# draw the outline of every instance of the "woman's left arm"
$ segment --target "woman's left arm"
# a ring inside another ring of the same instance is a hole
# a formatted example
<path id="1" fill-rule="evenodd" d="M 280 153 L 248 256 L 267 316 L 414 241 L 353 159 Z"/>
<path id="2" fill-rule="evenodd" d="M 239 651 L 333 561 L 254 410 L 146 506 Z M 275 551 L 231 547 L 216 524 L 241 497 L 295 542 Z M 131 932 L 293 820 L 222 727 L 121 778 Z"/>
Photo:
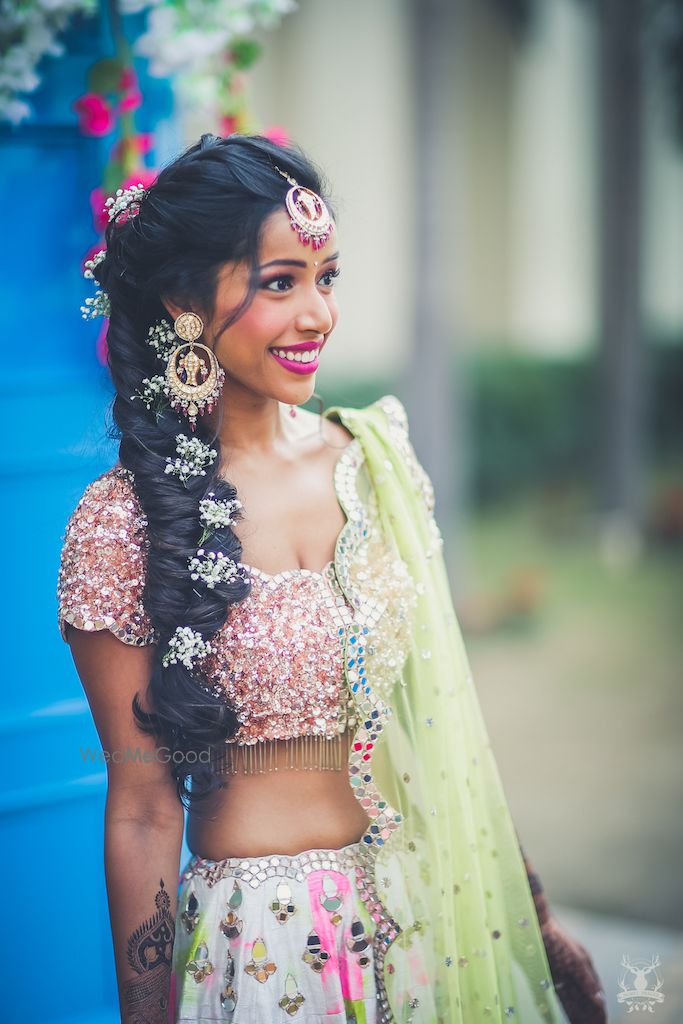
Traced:
<path id="1" fill-rule="evenodd" d="M 534 901 L 555 988 L 571 1024 L 606 1024 L 607 1020 L 605 996 L 601 982 L 589 953 L 584 946 L 565 931 L 554 916 L 546 898 L 542 883 L 529 858 L 520 843 L 521 851 Z"/>

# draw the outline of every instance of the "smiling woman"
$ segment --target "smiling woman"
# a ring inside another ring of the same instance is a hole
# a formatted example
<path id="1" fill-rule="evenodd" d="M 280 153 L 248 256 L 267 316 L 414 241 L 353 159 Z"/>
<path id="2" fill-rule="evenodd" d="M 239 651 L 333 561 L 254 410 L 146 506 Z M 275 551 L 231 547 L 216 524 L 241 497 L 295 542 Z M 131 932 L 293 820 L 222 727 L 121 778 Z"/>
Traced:
<path id="1" fill-rule="evenodd" d="M 141 746 L 143 761 L 109 764 L 105 843 L 108 894 L 123 1021 L 266 1023 L 297 1016 L 311 1023 L 471 1022 L 515 1016 L 527 1024 L 562 1020 L 539 914 L 485 735 L 445 578 L 432 486 L 411 445 L 404 407 L 392 394 L 361 410 L 338 407 L 317 414 L 303 410 L 339 315 L 333 283 L 340 272 L 336 222 L 319 175 L 301 153 L 252 136 L 204 137 L 164 169 L 151 187 L 122 194 L 111 207 L 106 249 L 92 264 L 110 308 L 108 339 L 119 441 L 119 462 L 88 485 L 67 526 L 58 584 L 60 629 L 70 646 L 105 750 Z M 599 982 L 580 946 L 562 977 L 583 1024 L 601 1023 Z M 188 840 L 192 856 L 179 874 L 184 802 L 189 807 Z M 552 949 L 567 952 L 554 928 Z"/>

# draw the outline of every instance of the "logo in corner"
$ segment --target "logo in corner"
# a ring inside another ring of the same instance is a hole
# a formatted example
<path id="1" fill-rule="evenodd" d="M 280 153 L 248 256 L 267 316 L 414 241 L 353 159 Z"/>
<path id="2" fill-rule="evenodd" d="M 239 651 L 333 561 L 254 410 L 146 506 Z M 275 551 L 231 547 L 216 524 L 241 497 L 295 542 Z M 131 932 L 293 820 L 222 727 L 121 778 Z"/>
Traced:
<path id="1" fill-rule="evenodd" d="M 643 1012 L 654 1013 L 656 1004 L 663 1002 L 665 997 L 662 991 L 662 981 L 659 970 L 660 964 L 660 959 L 659 955 L 652 956 L 649 961 L 645 959 L 632 960 L 629 956 L 623 954 L 621 964 L 623 971 L 619 979 L 620 990 L 617 996 L 617 1002 L 627 1005 L 629 1013 L 636 1012 Z"/>

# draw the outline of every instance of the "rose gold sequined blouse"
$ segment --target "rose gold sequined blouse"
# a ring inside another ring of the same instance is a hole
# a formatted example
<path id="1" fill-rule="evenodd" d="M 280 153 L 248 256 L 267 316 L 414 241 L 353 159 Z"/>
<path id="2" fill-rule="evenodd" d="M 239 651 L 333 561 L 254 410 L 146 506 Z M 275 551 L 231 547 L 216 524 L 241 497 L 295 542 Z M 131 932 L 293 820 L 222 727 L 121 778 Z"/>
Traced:
<path id="1" fill-rule="evenodd" d="M 341 769 L 346 764 L 346 744 L 356 723 L 353 701 L 344 677 L 343 637 L 354 610 L 340 585 L 334 560 L 320 572 L 305 569 L 289 570 L 272 575 L 241 563 L 251 576 L 251 591 L 244 600 L 229 607 L 225 624 L 211 640 L 213 650 L 201 664 L 212 692 L 225 696 L 236 710 L 240 729 L 226 746 L 226 754 L 213 762 L 218 771 L 236 771 L 240 753 L 243 771 L 267 769 L 274 741 L 289 741 L 291 768 L 315 762 L 316 767 Z M 144 645 L 155 641 L 155 633 L 142 602 L 146 564 L 146 517 L 133 487 L 133 475 L 118 463 L 87 486 L 66 527 L 57 587 L 59 629 L 66 642 L 68 623 L 86 631 L 108 629 L 127 644 Z M 396 676 L 405 656 L 396 642 L 407 608 L 413 605 L 406 565 L 388 551 L 365 544 L 373 565 L 361 564 L 359 579 L 364 582 L 362 596 L 353 601 L 377 617 L 389 603 L 394 611 L 384 616 L 391 645 L 375 659 L 380 673 L 383 659 L 390 675 Z M 334 469 L 337 493 L 353 485 L 364 457 L 357 439 L 345 448 Z M 348 521 L 337 542 L 337 554 L 344 554 L 347 530 L 354 534 L 353 523 Z"/>

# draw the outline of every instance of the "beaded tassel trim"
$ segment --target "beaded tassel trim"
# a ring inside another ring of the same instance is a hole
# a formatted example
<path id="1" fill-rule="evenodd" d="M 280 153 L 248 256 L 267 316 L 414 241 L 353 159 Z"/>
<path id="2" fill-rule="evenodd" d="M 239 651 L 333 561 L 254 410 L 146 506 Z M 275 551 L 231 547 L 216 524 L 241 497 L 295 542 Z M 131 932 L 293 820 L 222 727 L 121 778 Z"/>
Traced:
<path id="1" fill-rule="evenodd" d="M 338 733 L 331 737 L 322 734 L 299 736 L 282 740 L 265 740 L 250 744 L 226 744 L 225 749 L 212 757 L 212 769 L 215 774 L 258 774 L 281 769 L 342 771 L 347 766 L 348 752 L 351 739 L 349 733 Z M 281 755 L 283 751 L 285 759 L 283 764 Z"/>

